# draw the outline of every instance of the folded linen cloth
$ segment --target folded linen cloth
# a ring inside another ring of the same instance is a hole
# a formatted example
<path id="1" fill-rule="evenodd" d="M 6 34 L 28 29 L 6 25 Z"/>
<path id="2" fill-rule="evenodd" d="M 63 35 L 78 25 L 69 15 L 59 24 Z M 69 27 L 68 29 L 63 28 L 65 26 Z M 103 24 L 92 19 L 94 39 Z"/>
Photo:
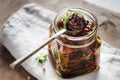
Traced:
<path id="1" fill-rule="evenodd" d="M 8 19 L 4 25 L 4 29 L 3 27 L 1 34 L 2 34 L 2 43 L 9 51 L 14 57 L 16 59 L 17 59 L 25 55 L 26 54 L 31 52 L 38 47 L 46 40 L 48 39 L 49 31 L 49 27 L 55 17 L 56 13 L 51 11 L 36 4 L 27 4 L 19 10 Z M 120 56 L 116 56 L 119 55 L 120 55 L 120 50 L 112 47 L 105 42 L 103 40 L 103 43 L 101 47 L 101 55 L 100 70 L 98 71 L 83 75 L 74 78 L 66 79 L 60 78 L 55 72 L 49 59 L 48 57 L 47 60 L 44 64 L 37 63 L 39 62 L 34 59 L 38 56 L 42 56 L 46 54 L 49 54 L 47 50 L 47 46 L 45 47 L 34 55 L 21 64 L 27 71 L 39 80 L 120 80 L 120 67 L 119 69 L 120 63 Z M 43 70 L 45 67 L 45 73 Z M 115 54 L 117 55 L 114 55 Z"/>

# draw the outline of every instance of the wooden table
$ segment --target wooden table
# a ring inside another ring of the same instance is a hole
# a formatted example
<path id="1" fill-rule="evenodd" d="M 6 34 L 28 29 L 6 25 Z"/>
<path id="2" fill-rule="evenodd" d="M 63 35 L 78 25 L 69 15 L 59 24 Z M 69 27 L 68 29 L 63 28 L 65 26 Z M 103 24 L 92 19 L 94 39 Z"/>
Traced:
<path id="1" fill-rule="evenodd" d="M 119 26 L 120 24 L 119 19 L 120 21 L 120 15 L 118 13 L 112 12 L 102 8 L 96 6 L 88 3 L 84 1 L 80 0 L 53 0 L 49 1 L 41 0 L 33 0 L 35 1 L 31 0 L 0 0 L 0 29 L 2 29 L 3 22 L 4 23 L 7 19 L 7 18 L 11 15 L 23 5 L 29 3 L 34 2 L 41 5 L 42 6 L 54 11 L 57 12 L 63 8 L 68 7 L 80 7 L 85 8 L 89 10 L 98 17 L 99 16 L 104 16 L 108 18 L 110 20 L 115 23 L 116 27 L 115 28 L 110 25 L 109 26 L 109 27 L 105 32 L 104 27 L 103 27 L 99 29 L 99 34 L 103 40 L 107 41 L 110 44 L 118 48 L 120 48 L 120 37 L 119 33 L 120 35 L 120 30 Z M 1 45 L 0 46 L 0 80 L 37 80 L 28 73 L 20 66 L 19 68 L 14 71 L 9 68 L 9 64 L 13 61 L 14 61 L 14 59 L 6 49 Z"/>

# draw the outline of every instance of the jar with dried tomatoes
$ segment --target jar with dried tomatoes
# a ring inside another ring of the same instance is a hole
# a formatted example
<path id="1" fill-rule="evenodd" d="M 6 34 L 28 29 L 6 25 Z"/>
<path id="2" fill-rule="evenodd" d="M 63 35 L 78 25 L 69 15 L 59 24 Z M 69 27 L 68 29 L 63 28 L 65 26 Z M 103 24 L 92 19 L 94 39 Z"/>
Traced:
<path id="1" fill-rule="evenodd" d="M 98 26 L 96 17 L 90 12 L 86 10 L 79 8 L 68 8 L 59 12 L 57 16 L 55 17 L 54 22 L 50 27 L 50 36 L 54 35 L 55 34 L 62 29 L 66 28 L 69 31 L 67 31 L 63 34 L 57 39 L 53 41 L 49 44 L 48 48 L 50 55 L 51 62 L 52 62 L 57 74 L 62 77 L 64 78 L 68 78 L 83 74 L 98 70 L 99 68 L 100 56 L 100 52 L 101 40 L 97 33 Z"/>

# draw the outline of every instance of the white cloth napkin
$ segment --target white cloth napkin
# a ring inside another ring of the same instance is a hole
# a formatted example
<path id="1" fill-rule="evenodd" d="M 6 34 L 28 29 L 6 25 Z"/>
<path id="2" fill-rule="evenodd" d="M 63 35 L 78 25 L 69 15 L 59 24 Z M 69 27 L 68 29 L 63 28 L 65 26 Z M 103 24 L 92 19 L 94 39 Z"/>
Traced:
<path id="1" fill-rule="evenodd" d="M 53 20 L 56 14 L 56 13 L 53 12 L 49 10 L 39 6 L 35 4 L 27 4 L 19 10 L 8 19 L 4 25 L 4 27 L 1 33 L 2 35 L 2 43 L 10 52 L 13 56 L 17 59 L 26 54 L 31 52 L 38 47 L 46 40 L 48 39 L 49 31 L 49 27 Z M 28 59 L 24 62 L 22 64 L 23 67 L 31 74 L 39 80 L 120 80 L 120 67 L 119 69 L 120 63 L 120 56 L 116 56 L 119 55 L 120 55 L 120 50 L 112 47 L 103 41 L 103 43 L 101 47 L 101 55 L 100 70 L 98 71 L 83 75 L 73 78 L 68 79 L 64 79 L 56 75 L 55 71 L 52 66 L 51 62 L 50 62 L 48 57 L 47 60 L 44 64 L 37 63 L 39 62 L 34 59 L 38 56 L 42 56 L 46 54 L 48 54 L 47 47 L 47 46 Z M 43 70 L 45 67 L 45 73 Z M 114 55 L 115 54 L 117 55 Z"/>

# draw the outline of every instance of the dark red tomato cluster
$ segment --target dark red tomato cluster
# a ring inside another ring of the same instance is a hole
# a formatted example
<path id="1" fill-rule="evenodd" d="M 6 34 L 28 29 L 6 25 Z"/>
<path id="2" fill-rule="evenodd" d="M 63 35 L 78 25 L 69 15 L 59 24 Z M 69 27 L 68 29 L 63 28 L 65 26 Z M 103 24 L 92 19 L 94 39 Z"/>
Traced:
<path id="1" fill-rule="evenodd" d="M 82 36 L 86 35 L 93 30 L 94 25 L 92 21 L 85 20 L 84 16 L 82 16 L 76 13 L 73 13 L 68 19 L 65 26 L 66 26 L 66 28 L 68 31 L 72 31 L 70 32 L 66 32 L 67 35 L 74 36 Z M 63 24 L 65 19 L 63 17 L 62 19 L 58 21 L 57 25 L 59 29 L 65 28 L 63 26 L 65 24 Z"/>
<path id="2" fill-rule="evenodd" d="M 69 18 L 66 26 L 68 26 L 66 27 L 72 31 L 73 30 L 84 30 L 84 29 L 88 23 L 90 21 L 84 21 L 86 20 L 82 17 L 84 16 L 78 16 L 78 15 L 74 13 L 73 15 L 72 13 L 72 17 Z"/>

